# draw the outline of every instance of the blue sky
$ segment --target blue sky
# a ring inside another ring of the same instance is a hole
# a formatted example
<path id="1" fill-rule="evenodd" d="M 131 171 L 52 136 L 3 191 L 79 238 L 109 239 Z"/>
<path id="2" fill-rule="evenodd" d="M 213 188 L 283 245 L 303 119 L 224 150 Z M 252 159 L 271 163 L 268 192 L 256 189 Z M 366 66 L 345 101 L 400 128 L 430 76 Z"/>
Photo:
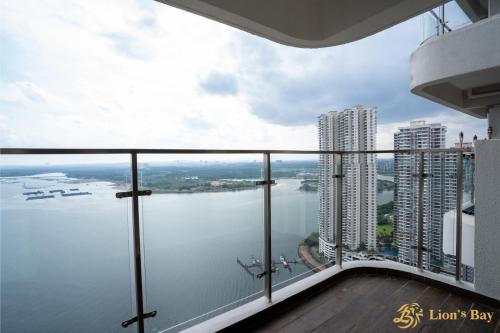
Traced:
<path id="1" fill-rule="evenodd" d="M 483 138 L 486 126 L 485 121 L 466 116 L 411 94 L 409 90 L 409 55 L 421 43 L 420 18 L 415 18 L 373 36 L 346 45 L 322 49 L 297 49 L 281 45 L 171 7 L 152 1 L 123 0 L 94 2 L 49 0 L 45 2 L 1 1 L 0 7 L 0 146 L 5 147 L 80 147 L 203 148 L 246 149 L 317 149 L 316 116 L 330 110 L 340 110 L 356 104 L 378 107 L 378 148 L 392 148 L 392 135 L 396 129 L 414 119 L 442 122 L 448 126 L 448 144 L 455 140 L 462 129 L 469 140 L 475 133 Z"/>

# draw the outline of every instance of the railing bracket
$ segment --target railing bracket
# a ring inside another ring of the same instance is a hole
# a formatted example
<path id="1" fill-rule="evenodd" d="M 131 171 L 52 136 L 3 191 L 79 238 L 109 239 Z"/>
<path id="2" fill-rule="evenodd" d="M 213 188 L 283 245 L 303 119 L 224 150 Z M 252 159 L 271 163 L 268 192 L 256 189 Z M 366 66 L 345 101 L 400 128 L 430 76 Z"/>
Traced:
<path id="1" fill-rule="evenodd" d="M 138 321 L 138 316 L 134 317 L 121 323 L 121 326 L 125 328 L 134 323 Z M 155 317 L 157 313 L 157 311 L 151 311 L 153 312 L 144 313 L 143 317 L 144 319 L 148 318 Z"/>
<path id="2" fill-rule="evenodd" d="M 264 271 L 263 272 L 256 275 L 257 278 L 260 279 L 268 274 L 266 273 L 268 272 Z M 276 268 L 272 268 L 271 271 L 271 273 L 275 273 L 277 272 Z"/>
<path id="3" fill-rule="evenodd" d="M 129 191 L 125 192 L 117 192 L 116 194 L 116 198 L 121 199 L 121 198 L 132 197 L 132 191 Z M 148 196 L 152 195 L 152 190 L 142 190 L 138 191 L 138 196 Z"/>
<path id="4" fill-rule="evenodd" d="M 265 180 L 260 180 L 262 181 L 257 181 L 255 182 L 256 186 L 259 186 L 271 184 L 271 185 L 276 184 L 276 181 L 274 180 L 270 180 L 269 182 Z"/>

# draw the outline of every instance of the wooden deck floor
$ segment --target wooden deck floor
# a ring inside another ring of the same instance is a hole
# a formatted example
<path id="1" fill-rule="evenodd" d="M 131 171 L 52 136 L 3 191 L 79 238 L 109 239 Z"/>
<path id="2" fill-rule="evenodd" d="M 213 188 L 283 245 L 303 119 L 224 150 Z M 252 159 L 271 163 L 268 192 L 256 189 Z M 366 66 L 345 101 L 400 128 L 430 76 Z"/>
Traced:
<path id="1" fill-rule="evenodd" d="M 269 321 L 260 325 L 254 332 L 373 332 L 381 333 L 388 332 L 475 332 L 500 332 L 500 308 L 488 306 L 473 299 L 449 292 L 443 289 L 425 284 L 409 278 L 383 275 L 362 274 L 349 277 L 339 282 L 335 285 L 310 298 Z M 423 308 L 424 314 L 420 323 L 415 328 L 403 330 L 397 327 L 393 320 L 398 315 L 397 311 L 404 303 L 417 303 Z M 458 320 L 429 320 L 429 309 L 451 312 L 459 310 L 467 311 L 467 320 L 458 316 Z M 488 323 L 479 320 L 473 321 L 469 319 L 471 309 L 494 312 L 492 321 Z"/>

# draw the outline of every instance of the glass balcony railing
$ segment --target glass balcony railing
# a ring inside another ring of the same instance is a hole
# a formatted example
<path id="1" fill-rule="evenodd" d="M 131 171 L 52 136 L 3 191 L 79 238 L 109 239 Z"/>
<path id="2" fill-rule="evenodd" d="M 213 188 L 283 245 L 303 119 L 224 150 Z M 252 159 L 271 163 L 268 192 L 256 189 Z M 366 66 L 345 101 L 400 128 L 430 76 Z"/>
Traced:
<path id="1" fill-rule="evenodd" d="M 471 21 L 455 1 L 450 1 L 421 15 L 422 38 L 421 39 L 423 43 L 428 39 L 435 36 L 441 35 L 473 23 Z"/>
<path id="2" fill-rule="evenodd" d="M 474 273 L 470 242 L 473 231 L 474 165 L 472 147 L 449 149 L 352 152 L 292 151 L 116 150 L 0 149 L 1 297 L 1 332 L 177 332 L 254 300 L 272 301 L 273 293 L 319 272 L 355 261 L 395 262 L 473 282 Z"/>
<path id="3" fill-rule="evenodd" d="M 134 332 L 132 326 L 127 329 L 121 326 L 122 321 L 134 317 L 135 309 L 135 294 L 133 280 L 134 267 L 130 257 L 132 218 L 130 212 L 130 201 L 116 199 L 114 194 L 129 185 L 131 168 L 127 156 L 113 154 L 114 172 L 120 184 L 105 177 L 109 170 L 107 166 L 97 167 L 90 165 L 49 167 L 59 159 L 49 156 L 31 156 L 43 162 L 42 166 L 31 167 L 26 165 L 25 155 L 2 157 L 2 162 L 8 162 L 10 167 L 2 163 L 0 183 L 1 309 L 1 332 Z M 86 163 L 100 160 L 98 156 L 92 155 L 86 157 Z M 69 155 L 67 160 L 78 159 L 76 155 Z"/>

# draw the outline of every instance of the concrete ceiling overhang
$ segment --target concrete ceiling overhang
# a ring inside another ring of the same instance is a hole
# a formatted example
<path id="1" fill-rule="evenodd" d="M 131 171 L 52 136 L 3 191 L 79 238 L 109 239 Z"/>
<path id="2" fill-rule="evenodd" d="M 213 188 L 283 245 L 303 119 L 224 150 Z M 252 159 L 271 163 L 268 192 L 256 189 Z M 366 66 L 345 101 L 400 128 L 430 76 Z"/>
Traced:
<path id="1" fill-rule="evenodd" d="M 486 118 L 489 108 L 500 104 L 500 13 L 471 25 L 452 31 L 441 36 L 437 36 L 428 40 L 412 53 L 410 60 L 411 76 L 410 88 L 413 93 L 438 103 L 479 118 Z"/>
<path id="2" fill-rule="evenodd" d="M 376 33 L 429 10 L 441 4 L 442 0 L 157 0 L 157 1 L 203 16 L 285 45 L 306 48 L 317 48 L 338 45 L 354 41 Z"/>

